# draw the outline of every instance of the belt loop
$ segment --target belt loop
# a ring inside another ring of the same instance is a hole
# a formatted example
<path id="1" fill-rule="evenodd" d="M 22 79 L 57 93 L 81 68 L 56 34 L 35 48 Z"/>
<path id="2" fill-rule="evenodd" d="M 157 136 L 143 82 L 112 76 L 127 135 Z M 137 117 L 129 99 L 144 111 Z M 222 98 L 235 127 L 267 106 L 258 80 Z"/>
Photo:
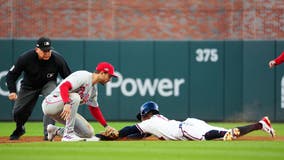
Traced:
<path id="1" fill-rule="evenodd" d="M 179 126 L 180 129 L 182 129 L 182 123 L 180 123 Z"/>

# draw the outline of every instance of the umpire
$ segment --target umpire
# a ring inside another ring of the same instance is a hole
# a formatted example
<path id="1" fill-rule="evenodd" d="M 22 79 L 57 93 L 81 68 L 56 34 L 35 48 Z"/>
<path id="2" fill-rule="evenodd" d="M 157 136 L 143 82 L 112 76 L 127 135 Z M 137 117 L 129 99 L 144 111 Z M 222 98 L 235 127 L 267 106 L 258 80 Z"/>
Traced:
<path id="1" fill-rule="evenodd" d="M 16 140 L 20 138 L 25 132 L 25 128 L 24 126 L 31 114 L 40 95 L 46 96 L 52 91 L 56 88 L 56 84 L 58 72 L 63 79 L 67 77 L 71 72 L 66 62 L 60 54 L 52 49 L 51 44 L 51 40 L 46 37 L 42 37 L 37 40 L 35 49 L 30 50 L 20 55 L 16 63 L 12 66 L 7 75 L 6 78 L 7 85 L 10 93 L 8 97 L 10 100 L 15 101 L 13 109 L 13 117 L 16 124 L 16 128 L 10 136 L 10 140 Z M 48 117 L 44 116 L 43 118 L 44 130 L 44 140 L 47 140 L 47 133 L 46 128 L 48 124 L 55 124 L 55 121 Z M 17 94 L 16 86 L 16 82 L 23 71 L 23 78 L 19 92 Z"/>

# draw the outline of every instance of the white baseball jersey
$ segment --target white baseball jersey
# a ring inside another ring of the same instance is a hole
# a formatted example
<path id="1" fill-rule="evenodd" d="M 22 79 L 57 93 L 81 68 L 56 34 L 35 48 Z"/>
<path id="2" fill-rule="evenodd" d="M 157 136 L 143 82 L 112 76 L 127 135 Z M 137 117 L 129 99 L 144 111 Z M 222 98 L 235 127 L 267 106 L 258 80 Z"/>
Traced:
<path id="1" fill-rule="evenodd" d="M 159 138 L 159 139 L 172 140 L 204 140 L 204 136 L 208 131 L 213 130 L 226 131 L 228 130 L 223 128 L 212 126 L 201 120 L 194 118 L 188 118 L 184 121 L 183 122 L 174 120 L 169 120 L 165 117 L 162 115 L 156 114 L 158 115 L 154 115 L 149 119 L 136 124 L 137 128 L 143 133 L 149 133 Z"/>
<path id="2" fill-rule="evenodd" d="M 95 107 L 99 105 L 97 101 L 98 92 L 97 91 L 97 84 L 93 85 L 92 84 L 92 73 L 89 73 L 91 72 L 80 70 L 82 71 L 77 71 L 73 73 L 64 79 L 56 88 L 51 94 L 52 95 L 56 95 L 60 96 L 60 91 L 59 86 L 60 88 L 61 84 L 67 81 L 68 81 L 71 83 L 72 89 L 68 91 L 70 92 L 68 93 L 77 93 L 79 94 L 81 99 L 81 103 L 79 104 L 86 104 Z"/>

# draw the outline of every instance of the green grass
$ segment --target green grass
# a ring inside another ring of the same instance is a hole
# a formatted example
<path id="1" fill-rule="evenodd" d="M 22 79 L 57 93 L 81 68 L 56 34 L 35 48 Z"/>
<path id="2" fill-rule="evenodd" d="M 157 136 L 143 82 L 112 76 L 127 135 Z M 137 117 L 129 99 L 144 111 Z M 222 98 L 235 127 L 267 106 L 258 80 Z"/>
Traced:
<path id="1" fill-rule="evenodd" d="M 237 160 L 244 159 L 257 160 L 268 159 L 279 160 L 284 158 L 284 145 L 283 141 L 230 141 L 228 142 L 218 141 L 141 141 L 111 141 L 107 142 L 77 142 L 73 143 L 53 142 L 18 143 L 12 143 L 0 144 L 0 159 L 14 160 L 15 159 L 23 159 L 23 158 L 31 160 L 36 159 L 61 160 L 74 159 L 87 160 L 91 159 L 108 160 L 152 160 L 156 159 L 169 160 L 179 160 L 188 159 L 199 160 L 203 159 L 208 160 L 222 159 Z M 28 122 L 26 126 L 27 131 L 26 136 L 42 136 L 42 123 L 34 122 Z M 0 122 L 0 136 L 9 136 L 14 128 L 14 123 Z M 209 123 L 211 124 L 228 128 L 245 124 L 248 123 Z M 124 126 L 133 124 L 133 122 L 109 122 L 110 125 L 119 129 Z M 274 122 L 273 127 L 277 130 L 277 134 L 283 136 L 284 124 Z M 104 129 L 97 123 L 91 122 L 97 132 L 101 131 Z M 257 131 L 250 134 L 251 135 L 268 135 L 261 131 Z"/>
<path id="2" fill-rule="evenodd" d="M 230 142 L 212 141 L 192 142 L 194 141 L 121 141 L 117 142 L 80 142 L 72 143 L 52 142 L 34 143 L 8 144 L 0 145 L 0 159 L 22 159 L 24 154 L 25 159 L 34 160 L 43 159 L 54 160 L 76 159 L 85 160 L 93 159 L 114 160 L 141 160 L 149 160 L 160 159 L 164 160 L 183 159 L 192 159 L 196 160 L 201 159 L 211 160 L 218 159 L 248 159 L 265 160 L 270 159 L 277 160 L 283 159 L 283 153 L 284 147 L 283 142 L 264 141 L 266 142 L 258 141 L 253 142 L 249 141 L 234 141 Z"/>

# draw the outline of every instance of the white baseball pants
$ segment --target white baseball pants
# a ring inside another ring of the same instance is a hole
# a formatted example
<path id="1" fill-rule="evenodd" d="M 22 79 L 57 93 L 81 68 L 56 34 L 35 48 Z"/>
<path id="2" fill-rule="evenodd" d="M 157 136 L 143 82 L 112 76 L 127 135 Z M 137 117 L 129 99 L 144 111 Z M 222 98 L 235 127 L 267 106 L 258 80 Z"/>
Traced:
<path id="1" fill-rule="evenodd" d="M 60 115 L 63 110 L 64 106 L 64 104 L 60 95 L 58 94 L 51 94 L 49 95 L 43 100 L 42 105 L 42 109 L 44 114 L 47 115 L 55 120 L 60 123 L 64 124 L 65 126 L 65 133 L 71 132 L 74 131 L 79 137 L 84 138 L 90 138 L 94 135 L 94 131 L 93 127 L 89 124 L 87 120 L 77 113 L 80 103 L 81 99 L 78 93 L 69 93 L 69 97 L 71 101 L 71 113 L 70 118 L 66 121 L 61 118 Z"/>

